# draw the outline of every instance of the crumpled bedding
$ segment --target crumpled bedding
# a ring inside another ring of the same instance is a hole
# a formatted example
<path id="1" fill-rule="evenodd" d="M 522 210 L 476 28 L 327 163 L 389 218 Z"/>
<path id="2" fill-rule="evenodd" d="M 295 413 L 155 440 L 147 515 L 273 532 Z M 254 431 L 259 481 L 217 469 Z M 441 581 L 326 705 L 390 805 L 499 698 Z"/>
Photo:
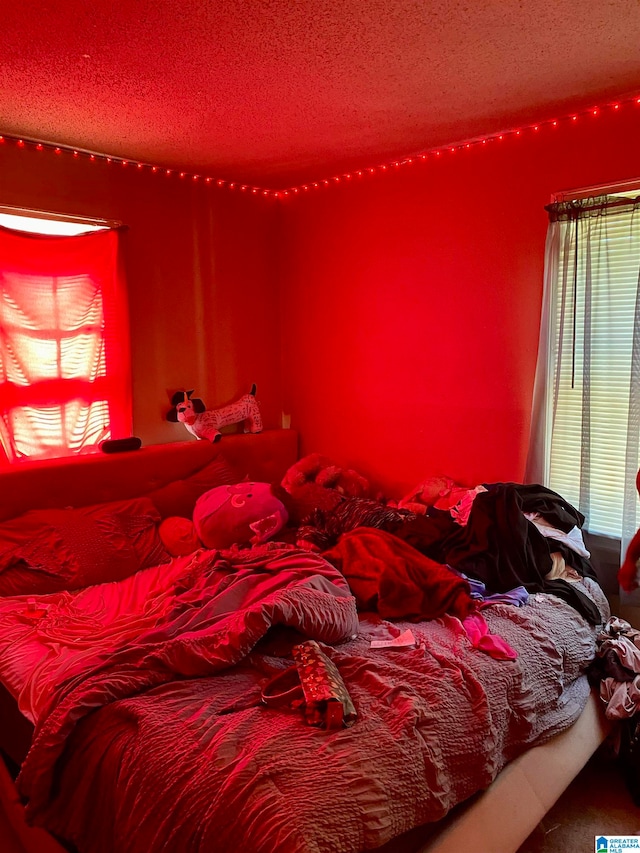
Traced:
<path id="1" fill-rule="evenodd" d="M 359 610 L 374 610 L 387 619 L 404 618 L 414 621 L 435 618 L 447 612 L 464 620 L 475 608 L 468 581 L 448 567 L 435 562 L 401 539 L 383 530 L 359 527 L 344 533 L 333 548 L 322 553 L 324 557 L 344 574 L 355 597 Z"/>
<path id="2" fill-rule="evenodd" d="M 500 603 L 482 610 L 489 628 L 518 652 L 517 660 L 496 660 L 473 647 L 456 617 L 446 614 L 427 622 L 386 621 L 373 613 L 356 617 L 354 601 L 340 573 L 321 557 L 289 548 L 248 551 L 237 563 L 224 552 L 204 552 L 173 575 L 170 593 L 135 641 L 125 630 L 122 642 L 112 635 L 109 649 L 99 643 L 93 656 L 85 647 L 76 666 L 70 656 L 39 710 L 35 739 L 17 782 L 31 821 L 72 842 L 81 853 L 195 853 L 215 850 L 219 853 L 353 853 L 373 849 L 413 827 L 440 819 L 455 805 L 489 784 L 508 760 L 570 726 L 581 713 L 590 691 L 584 670 L 595 654 L 595 630 L 570 605 L 553 595 L 535 593 L 522 608 Z M 318 639 L 339 668 L 359 714 L 352 728 L 329 732 L 307 726 L 300 712 L 258 705 L 262 684 L 288 664 L 292 633 Z M 393 638 L 409 628 L 417 641 L 414 648 L 371 649 L 371 639 Z M 586 577 L 580 587 L 608 619 L 607 603 L 597 584 Z M 125 581 L 110 585 L 109 596 L 130 588 Z M 155 593 L 138 605 L 144 613 Z"/>
<path id="3" fill-rule="evenodd" d="M 358 630 L 355 605 L 346 580 L 320 557 L 283 546 L 266 546 L 248 551 L 205 551 L 139 572 L 119 582 L 100 584 L 77 591 L 38 596 L 0 597 L 0 677 L 17 699 L 23 715 L 37 724 L 49 705 L 60 700 L 73 676 L 84 677 L 107 660 L 113 665 L 125 656 L 138 655 L 143 647 L 149 651 L 154 641 L 176 639 L 172 645 L 165 644 L 165 657 L 182 656 L 166 669 L 176 675 L 196 674 L 201 668 L 227 666 L 240 659 L 272 623 L 291 624 L 327 643 L 338 642 Z M 225 650 L 207 651 L 197 639 L 205 634 L 225 641 Z M 35 618 L 29 610 L 29 600 L 44 614 Z M 297 605 L 298 597 L 304 600 L 304 608 Z"/>

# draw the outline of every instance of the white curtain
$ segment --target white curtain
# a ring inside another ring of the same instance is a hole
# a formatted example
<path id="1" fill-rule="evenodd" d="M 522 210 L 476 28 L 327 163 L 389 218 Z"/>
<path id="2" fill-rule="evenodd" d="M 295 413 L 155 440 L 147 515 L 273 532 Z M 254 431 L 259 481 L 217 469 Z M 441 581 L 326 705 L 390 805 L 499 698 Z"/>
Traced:
<path id="1" fill-rule="evenodd" d="M 125 437 L 131 434 L 131 393 L 128 318 L 125 281 L 120 260 L 119 231 L 113 228 L 72 236 L 54 236 L 29 233 L 0 227 L 0 439 L 2 462 L 13 463 L 25 459 L 46 459 L 97 451 L 101 440 L 112 437 Z"/>
<path id="2" fill-rule="evenodd" d="M 636 477 L 640 461 L 640 200 L 606 196 L 548 206 L 550 221 L 546 245 L 544 293 L 538 361 L 534 391 L 531 440 L 526 476 L 527 482 L 539 482 L 560 493 L 586 516 L 585 528 L 591 532 L 619 538 L 623 554 L 640 521 L 640 505 L 636 489 Z"/>

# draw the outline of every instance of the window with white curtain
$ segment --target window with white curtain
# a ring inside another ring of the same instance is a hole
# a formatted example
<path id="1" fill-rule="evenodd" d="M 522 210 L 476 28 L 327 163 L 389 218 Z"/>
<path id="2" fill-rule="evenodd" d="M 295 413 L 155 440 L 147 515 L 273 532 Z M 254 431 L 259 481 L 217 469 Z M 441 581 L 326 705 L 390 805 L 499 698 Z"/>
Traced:
<path id="1" fill-rule="evenodd" d="M 27 459 L 42 459 L 95 451 L 104 439 L 129 436 L 131 419 L 130 367 L 125 285 L 119 258 L 119 232 L 107 223 L 96 224 L 36 216 L 20 216 L 0 211 L 0 457 L 5 464 Z"/>
<path id="2" fill-rule="evenodd" d="M 541 483 L 559 493 L 586 516 L 585 529 L 591 533 L 620 538 L 623 549 L 640 524 L 640 507 L 636 490 L 636 476 L 640 463 L 640 196 L 637 190 L 624 193 L 610 193 L 548 205 L 549 223 L 545 262 L 545 288 L 527 480 Z"/>

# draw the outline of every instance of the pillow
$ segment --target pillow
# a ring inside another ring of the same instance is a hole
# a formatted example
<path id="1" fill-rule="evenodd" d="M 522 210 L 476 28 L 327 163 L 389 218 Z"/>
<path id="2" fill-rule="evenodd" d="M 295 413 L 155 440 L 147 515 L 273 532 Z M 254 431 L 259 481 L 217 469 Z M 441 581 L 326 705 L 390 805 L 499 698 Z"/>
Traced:
<path id="1" fill-rule="evenodd" d="M 41 594 L 76 589 L 98 583 L 120 580 L 141 569 L 169 561 L 170 556 L 163 547 L 158 534 L 159 514 L 150 499 L 139 498 L 74 509 L 55 509 L 33 510 L 0 525 L 0 595 Z"/>
<path id="2" fill-rule="evenodd" d="M 233 468 L 221 453 L 206 466 L 187 478 L 173 481 L 162 487 L 147 493 L 163 519 L 175 516 L 191 518 L 198 498 L 207 491 L 218 486 L 236 484 L 244 479 L 243 475 Z"/>
<path id="3" fill-rule="evenodd" d="M 137 570 L 143 569 L 169 562 L 170 556 L 163 546 L 159 536 L 158 528 L 161 521 L 160 515 L 156 507 L 150 499 L 145 496 L 131 499 L 99 505 L 93 508 L 97 516 L 101 512 L 117 514 L 122 529 L 130 544 L 139 563 Z"/>
<path id="4" fill-rule="evenodd" d="M 192 553 L 202 546 L 195 529 L 193 521 L 187 518 L 177 516 L 173 516 L 163 520 L 159 527 L 159 535 L 163 545 L 167 552 L 175 557 L 188 555 Z"/>

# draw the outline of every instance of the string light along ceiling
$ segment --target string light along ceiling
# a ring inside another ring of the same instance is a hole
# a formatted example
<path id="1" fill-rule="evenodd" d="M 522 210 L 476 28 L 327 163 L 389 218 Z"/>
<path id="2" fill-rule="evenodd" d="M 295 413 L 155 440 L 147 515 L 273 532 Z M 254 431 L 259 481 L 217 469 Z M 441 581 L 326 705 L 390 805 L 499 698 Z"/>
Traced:
<path id="1" fill-rule="evenodd" d="M 300 185 L 278 190 L 252 186 L 241 182 L 218 179 L 173 168 L 167 168 L 151 164 L 39 141 L 0 135 L 0 145 L 13 145 L 22 149 L 34 149 L 40 152 L 52 153 L 56 156 L 70 156 L 76 159 L 108 164 L 136 171 L 150 172 L 164 177 L 204 184 L 206 186 L 282 200 L 303 193 L 323 189 L 349 181 L 362 179 L 424 162 L 433 162 L 455 153 L 484 147 L 490 143 L 500 142 L 555 128 L 562 124 L 573 124 L 584 118 L 596 118 L 605 114 L 614 114 L 629 106 L 640 107 L 640 95 L 630 98 L 572 113 L 558 119 L 549 120 L 416 153 L 395 161 L 359 169 Z"/>

